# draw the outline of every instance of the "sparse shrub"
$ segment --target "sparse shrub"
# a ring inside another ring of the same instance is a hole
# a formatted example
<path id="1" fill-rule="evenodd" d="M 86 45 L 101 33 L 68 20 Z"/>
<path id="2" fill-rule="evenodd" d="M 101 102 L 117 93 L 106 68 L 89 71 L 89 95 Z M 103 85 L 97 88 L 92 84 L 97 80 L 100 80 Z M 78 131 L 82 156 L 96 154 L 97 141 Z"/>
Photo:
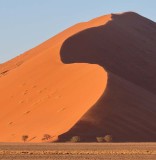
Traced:
<path id="1" fill-rule="evenodd" d="M 104 137 L 104 141 L 107 142 L 112 142 L 113 140 L 112 136 L 111 135 L 107 135 Z"/>
<path id="2" fill-rule="evenodd" d="M 42 140 L 45 141 L 43 140 L 48 140 L 52 138 L 52 136 L 48 134 L 44 134 Z"/>
<path id="3" fill-rule="evenodd" d="M 23 135 L 22 138 L 22 139 L 25 143 L 29 137 L 28 135 Z"/>
<path id="4" fill-rule="evenodd" d="M 71 138 L 71 142 L 80 142 L 81 141 L 80 136 L 74 136 Z"/>
<path id="5" fill-rule="evenodd" d="M 96 137 L 97 142 L 98 142 L 101 143 L 99 142 L 104 142 L 104 137 Z"/>

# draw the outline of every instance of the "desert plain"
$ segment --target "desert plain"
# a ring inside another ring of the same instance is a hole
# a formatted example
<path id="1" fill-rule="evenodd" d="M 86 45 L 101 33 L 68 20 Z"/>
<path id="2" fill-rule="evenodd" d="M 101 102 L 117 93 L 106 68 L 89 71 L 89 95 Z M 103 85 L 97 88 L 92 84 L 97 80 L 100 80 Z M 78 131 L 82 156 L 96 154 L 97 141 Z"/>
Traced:
<path id="1" fill-rule="evenodd" d="M 1 143 L 0 146 L 0 160 L 25 160 L 23 159 L 30 160 L 49 160 L 47 159 L 56 160 L 83 160 L 87 159 L 92 160 L 155 160 L 156 158 L 156 143 Z"/>

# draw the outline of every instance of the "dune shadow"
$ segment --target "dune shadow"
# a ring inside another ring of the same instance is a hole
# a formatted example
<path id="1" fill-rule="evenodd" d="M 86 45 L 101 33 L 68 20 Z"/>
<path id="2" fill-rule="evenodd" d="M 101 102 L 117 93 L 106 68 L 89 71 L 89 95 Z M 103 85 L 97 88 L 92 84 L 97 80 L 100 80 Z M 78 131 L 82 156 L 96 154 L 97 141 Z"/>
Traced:
<path id="1" fill-rule="evenodd" d="M 107 24 L 86 29 L 66 39 L 61 47 L 60 54 L 62 62 L 66 64 L 75 63 L 84 63 L 97 64 L 103 67 L 108 72 L 108 78 L 107 87 L 104 93 L 94 106 L 92 106 L 88 112 L 84 114 L 82 118 L 67 132 L 59 136 L 59 141 L 69 141 L 72 136 L 79 135 L 83 141 L 91 142 L 96 141 L 96 137 L 102 136 L 110 133 L 113 137 L 113 141 L 119 142 L 132 141 L 156 141 L 156 126 L 154 123 L 156 120 L 155 112 L 156 114 L 156 99 L 155 95 L 156 91 L 156 84 L 155 86 L 156 76 L 155 63 L 156 57 L 155 53 L 156 49 L 154 42 L 156 39 L 155 23 L 135 13 L 131 12 L 119 15 L 112 14 L 112 20 L 107 23 Z"/>

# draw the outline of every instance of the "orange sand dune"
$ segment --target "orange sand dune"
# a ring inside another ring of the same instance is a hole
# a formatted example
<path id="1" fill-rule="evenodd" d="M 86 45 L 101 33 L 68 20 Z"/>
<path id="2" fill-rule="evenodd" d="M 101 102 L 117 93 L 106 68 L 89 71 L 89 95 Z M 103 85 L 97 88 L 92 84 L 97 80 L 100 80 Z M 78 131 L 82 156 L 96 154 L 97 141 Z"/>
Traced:
<path id="1" fill-rule="evenodd" d="M 153 22 L 135 13 L 129 12 L 121 14 L 113 14 L 100 17 L 92 20 L 88 22 L 80 23 L 62 32 L 38 46 L 11 60 L 0 65 L 0 105 L 1 109 L 0 116 L 0 141 L 10 142 L 21 141 L 21 136 L 27 134 L 30 142 L 38 142 L 42 141 L 43 135 L 46 134 L 57 137 L 62 141 L 68 141 L 73 135 L 80 135 L 84 141 L 95 141 L 95 137 L 110 134 L 113 136 L 114 141 L 156 141 L 156 87 L 155 83 L 156 77 L 156 55 L 155 57 L 156 49 L 155 45 L 156 39 L 156 24 Z"/>

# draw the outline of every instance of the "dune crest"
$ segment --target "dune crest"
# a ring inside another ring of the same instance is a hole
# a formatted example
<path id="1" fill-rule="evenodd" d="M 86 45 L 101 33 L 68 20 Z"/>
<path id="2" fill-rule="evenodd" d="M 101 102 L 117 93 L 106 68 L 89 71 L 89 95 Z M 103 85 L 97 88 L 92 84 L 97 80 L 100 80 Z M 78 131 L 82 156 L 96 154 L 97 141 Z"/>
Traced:
<path id="1" fill-rule="evenodd" d="M 133 12 L 127 12 L 120 14 L 112 14 L 96 18 L 92 20 L 75 25 L 48 40 L 40 45 L 9 61 L 0 65 L 0 104 L 1 108 L 0 119 L 0 128 L 2 131 L 0 134 L 0 141 L 5 142 L 20 142 L 22 135 L 29 135 L 28 141 L 33 142 L 41 142 L 44 134 L 48 134 L 55 139 L 58 135 L 60 141 L 67 141 L 73 136 L 77 135 L 81 136 L 84 141 L 95 141 L 97 137 L 106 134 L 112 134 L 114 141 L 156 141 L 156 128 L 155 124 L 156 118 L 156 88 L 155 81 L 156 77 L 155 64 L 156 57 L 155 55 L 156 49 L 155 45 L 156 39 L 156 24 L 153 22 Z"/>

